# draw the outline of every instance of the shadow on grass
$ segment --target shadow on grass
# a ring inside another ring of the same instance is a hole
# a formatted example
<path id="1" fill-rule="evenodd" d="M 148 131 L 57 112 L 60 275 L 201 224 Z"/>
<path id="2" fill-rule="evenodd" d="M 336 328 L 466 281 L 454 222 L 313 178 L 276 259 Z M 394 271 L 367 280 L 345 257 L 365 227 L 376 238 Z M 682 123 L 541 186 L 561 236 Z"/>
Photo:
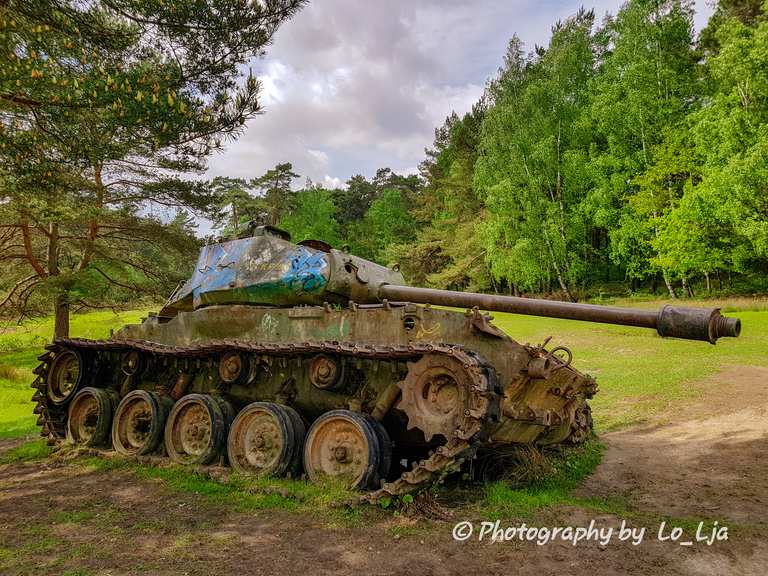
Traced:
<path id="1" fill-rule="evenodd" d="M 307 512 L 320 515 L 347 525 L 362 522 L 362 510 L 381 512 L 381 506 L 356 506 L 359 494 L 330 479 L 317 483 L 295 479 L 255 478 L 226 472 L 219 478 L 183 466 L 168 464 L 147 464 L 118 456 L 81 456 L 65 447 L 59 455 L 77 464 L 100 472 L 127 471 L 144 480 L 159 480 L 172 490 L 200 495 L 214 504 L 224 505 L 236 511 L 245 511 L 277 509 L 295 512 Z M 571 505 L 607 513 L 625 513 L 627 507 L 618 499 L 580 498 L 570 495 L 596 467 L 601 462 L 604 446 L 593 438 L 581 446 L 556 451 L 554 455 L 547 457 L 547 471 L 524 485 L 512 485 L 509 481 L 499 480 L 481 485 L 481 497 L 477 503 L 486 517 L 493 519 L 509 516 L 529 516 L 542 509 L 559 505 Z M 18 446 L 0 455 L 0 464 L 40 461 L 52 453 L 44 440 L 35 440 Z M 439 489 L 448 497 L 451 490 Z"/>

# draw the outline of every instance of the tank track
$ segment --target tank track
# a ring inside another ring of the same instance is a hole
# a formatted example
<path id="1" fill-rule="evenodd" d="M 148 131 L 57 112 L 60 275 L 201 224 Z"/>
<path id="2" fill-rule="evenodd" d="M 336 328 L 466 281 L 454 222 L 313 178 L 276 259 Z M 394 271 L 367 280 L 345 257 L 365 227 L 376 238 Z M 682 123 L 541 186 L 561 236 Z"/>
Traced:
<path id="1" fill-rule="evenodd" d="M 456 360 L 462 364 L 470 381 L 462 412 L 452 435 L 444 445 L 438 447 L 425 459 L 414 463 L 412 468 L 394 480 L 383 484 L 379 489 L 364 495 L 364 499 L 374 501 L 383 496 L 401 495 L 429 485 L 443 476 L 459 469 L 464 461 L 473 456 L 491 426 L 498 423 L 500 391 L 495 369 L 477 354 L 458 345 L 412 343 L 406 346 L 384 346 L 331 341 L 282 344 L 263 344 L 237 340 L 221 340 L 187 346 L 170 346 L 142 340 L 122 339 L 100 340 L 74 339 L 58 339 L 46 347 L 46 352 L 38 358 L 42 362 L 34 371 L 36 378 L 30 387 L 36 389 L 32 399 L 36 404 L 33 412 L 38 415 L 37 425 L 41 426 L 41 434 L 52 446 L 60 442 L 66 437 L 67 408 L 50 403 L 47 393 L 49 367 L 56 353 L 64 348 L 90 352 L 111 351 L 125 352 L 134 350 L 166 358 L 199 358 L 232 351 L 281 358 L 330 353 L 350 358 L 406 361 L 411 362 L 427 355 L 435 355 Z"/>

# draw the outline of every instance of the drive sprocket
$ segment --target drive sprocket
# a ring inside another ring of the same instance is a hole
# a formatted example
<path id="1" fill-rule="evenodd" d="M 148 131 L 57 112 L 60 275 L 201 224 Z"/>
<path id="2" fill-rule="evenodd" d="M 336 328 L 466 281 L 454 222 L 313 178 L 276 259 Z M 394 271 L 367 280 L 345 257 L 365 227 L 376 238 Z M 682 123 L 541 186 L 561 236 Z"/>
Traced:
<path id="1" fill-rule="evenodd" d="M 424 434 L 425 440 L 430 441 L 435 435 L 442 435 L 446 440 L 451 438 L 466 410 L 472 407 L 468 405 L 471 380 L 464 367 L 457 359 L 447 356 L 427 354 L 415 362 L 409 362 L 407 377 L 398 384 L 402 393 L 399 401 L 396 407 L 408 416 L 408 429 L 416 428 Z"/>

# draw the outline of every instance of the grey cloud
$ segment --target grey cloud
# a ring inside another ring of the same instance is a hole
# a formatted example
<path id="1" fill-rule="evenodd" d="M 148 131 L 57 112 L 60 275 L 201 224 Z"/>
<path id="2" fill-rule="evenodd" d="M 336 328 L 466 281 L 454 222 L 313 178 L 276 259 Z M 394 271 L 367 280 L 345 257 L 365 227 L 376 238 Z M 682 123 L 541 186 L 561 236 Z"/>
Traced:
<path id="1" fill-rule="evenodd" d="M 500 66 L 508 39 L 517 32 L 529 48 L 546 43 L 552 23 L 575 12 L 583 3 L 569 0 L 481 0 L 474 2 L 455 0 L 406 1 L 316 0 L 282 27 L 264 59 L 252 62 L 253 71 L 264 81 L 262 102 L 265 113 L 249 122 L 247 132 L 224 153 L 210 159 L 210 175 L 257 176 L 278 162 L 291 161 L 297 172 L 317 182 L 347 178 L 356 173 L 372 175 L 377 167 L 388 166 L 397 171 L 413 170 L 423 158 L 423 150 L 432 144 L 434 129 L 452 109 L 464 114 L 481 94 L 484 83 Z M 607 11 L 616 12 L 620 4 L 617 0 L 598 0 L 592 3 L 599 17 Z M 701 26 L 710 10 L 699 0 L 697 24 Z"/>

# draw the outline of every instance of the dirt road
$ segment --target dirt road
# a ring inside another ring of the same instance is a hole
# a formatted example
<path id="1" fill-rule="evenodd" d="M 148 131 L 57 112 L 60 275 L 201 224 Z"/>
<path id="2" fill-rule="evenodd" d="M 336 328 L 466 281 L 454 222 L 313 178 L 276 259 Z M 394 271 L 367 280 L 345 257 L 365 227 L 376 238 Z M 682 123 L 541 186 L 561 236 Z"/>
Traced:
<path id="1" fill-rule="evenodd" d="M 530 526 L 586 526 L 594 519 L 597 526 L 617 526 L 624 518 L 631 526 L 649 525 L 643 544 L 581 542 L 577 546 L 561 541 L 540 546 L 532 542 L 455 542 L 450 534 L 456 520 L 480 522 L 470 507 L 453 509 L 455 520 L 448 522 L 405 519 L 378 513 L 362 526 L 335 527 L 316 517 L 283 512 L 240 513 L 195 494 L 172 492 L 160 482 L 139 480 L 129 471 L 96 472 L 63 463 L 0 465 L 0 573 L 5 574 L 144 574 L 356 574 L 464 574 L 603 574 L 696 575 L 767 574 L 768 554 L 768 368 L 736 367 L 696 385 L 703 393 L 696 402 L 666 411 L 666 424 L 633 429 L 602 436 L 608 448 L 603 463 L 579 491 L 580 495 L 619 499 L 628 503 L 627 517 L 567 507 L 547 510 L 534 518 L 501 520 L 501 526 L 518 526 L 523 520 Z M 729 540 L 688 546 L 658 541 L 655 529 L 664 517 L 686 529 L 682 541 L 690 538 L 699 519 L 716 520 L 728 529 Z"/>

